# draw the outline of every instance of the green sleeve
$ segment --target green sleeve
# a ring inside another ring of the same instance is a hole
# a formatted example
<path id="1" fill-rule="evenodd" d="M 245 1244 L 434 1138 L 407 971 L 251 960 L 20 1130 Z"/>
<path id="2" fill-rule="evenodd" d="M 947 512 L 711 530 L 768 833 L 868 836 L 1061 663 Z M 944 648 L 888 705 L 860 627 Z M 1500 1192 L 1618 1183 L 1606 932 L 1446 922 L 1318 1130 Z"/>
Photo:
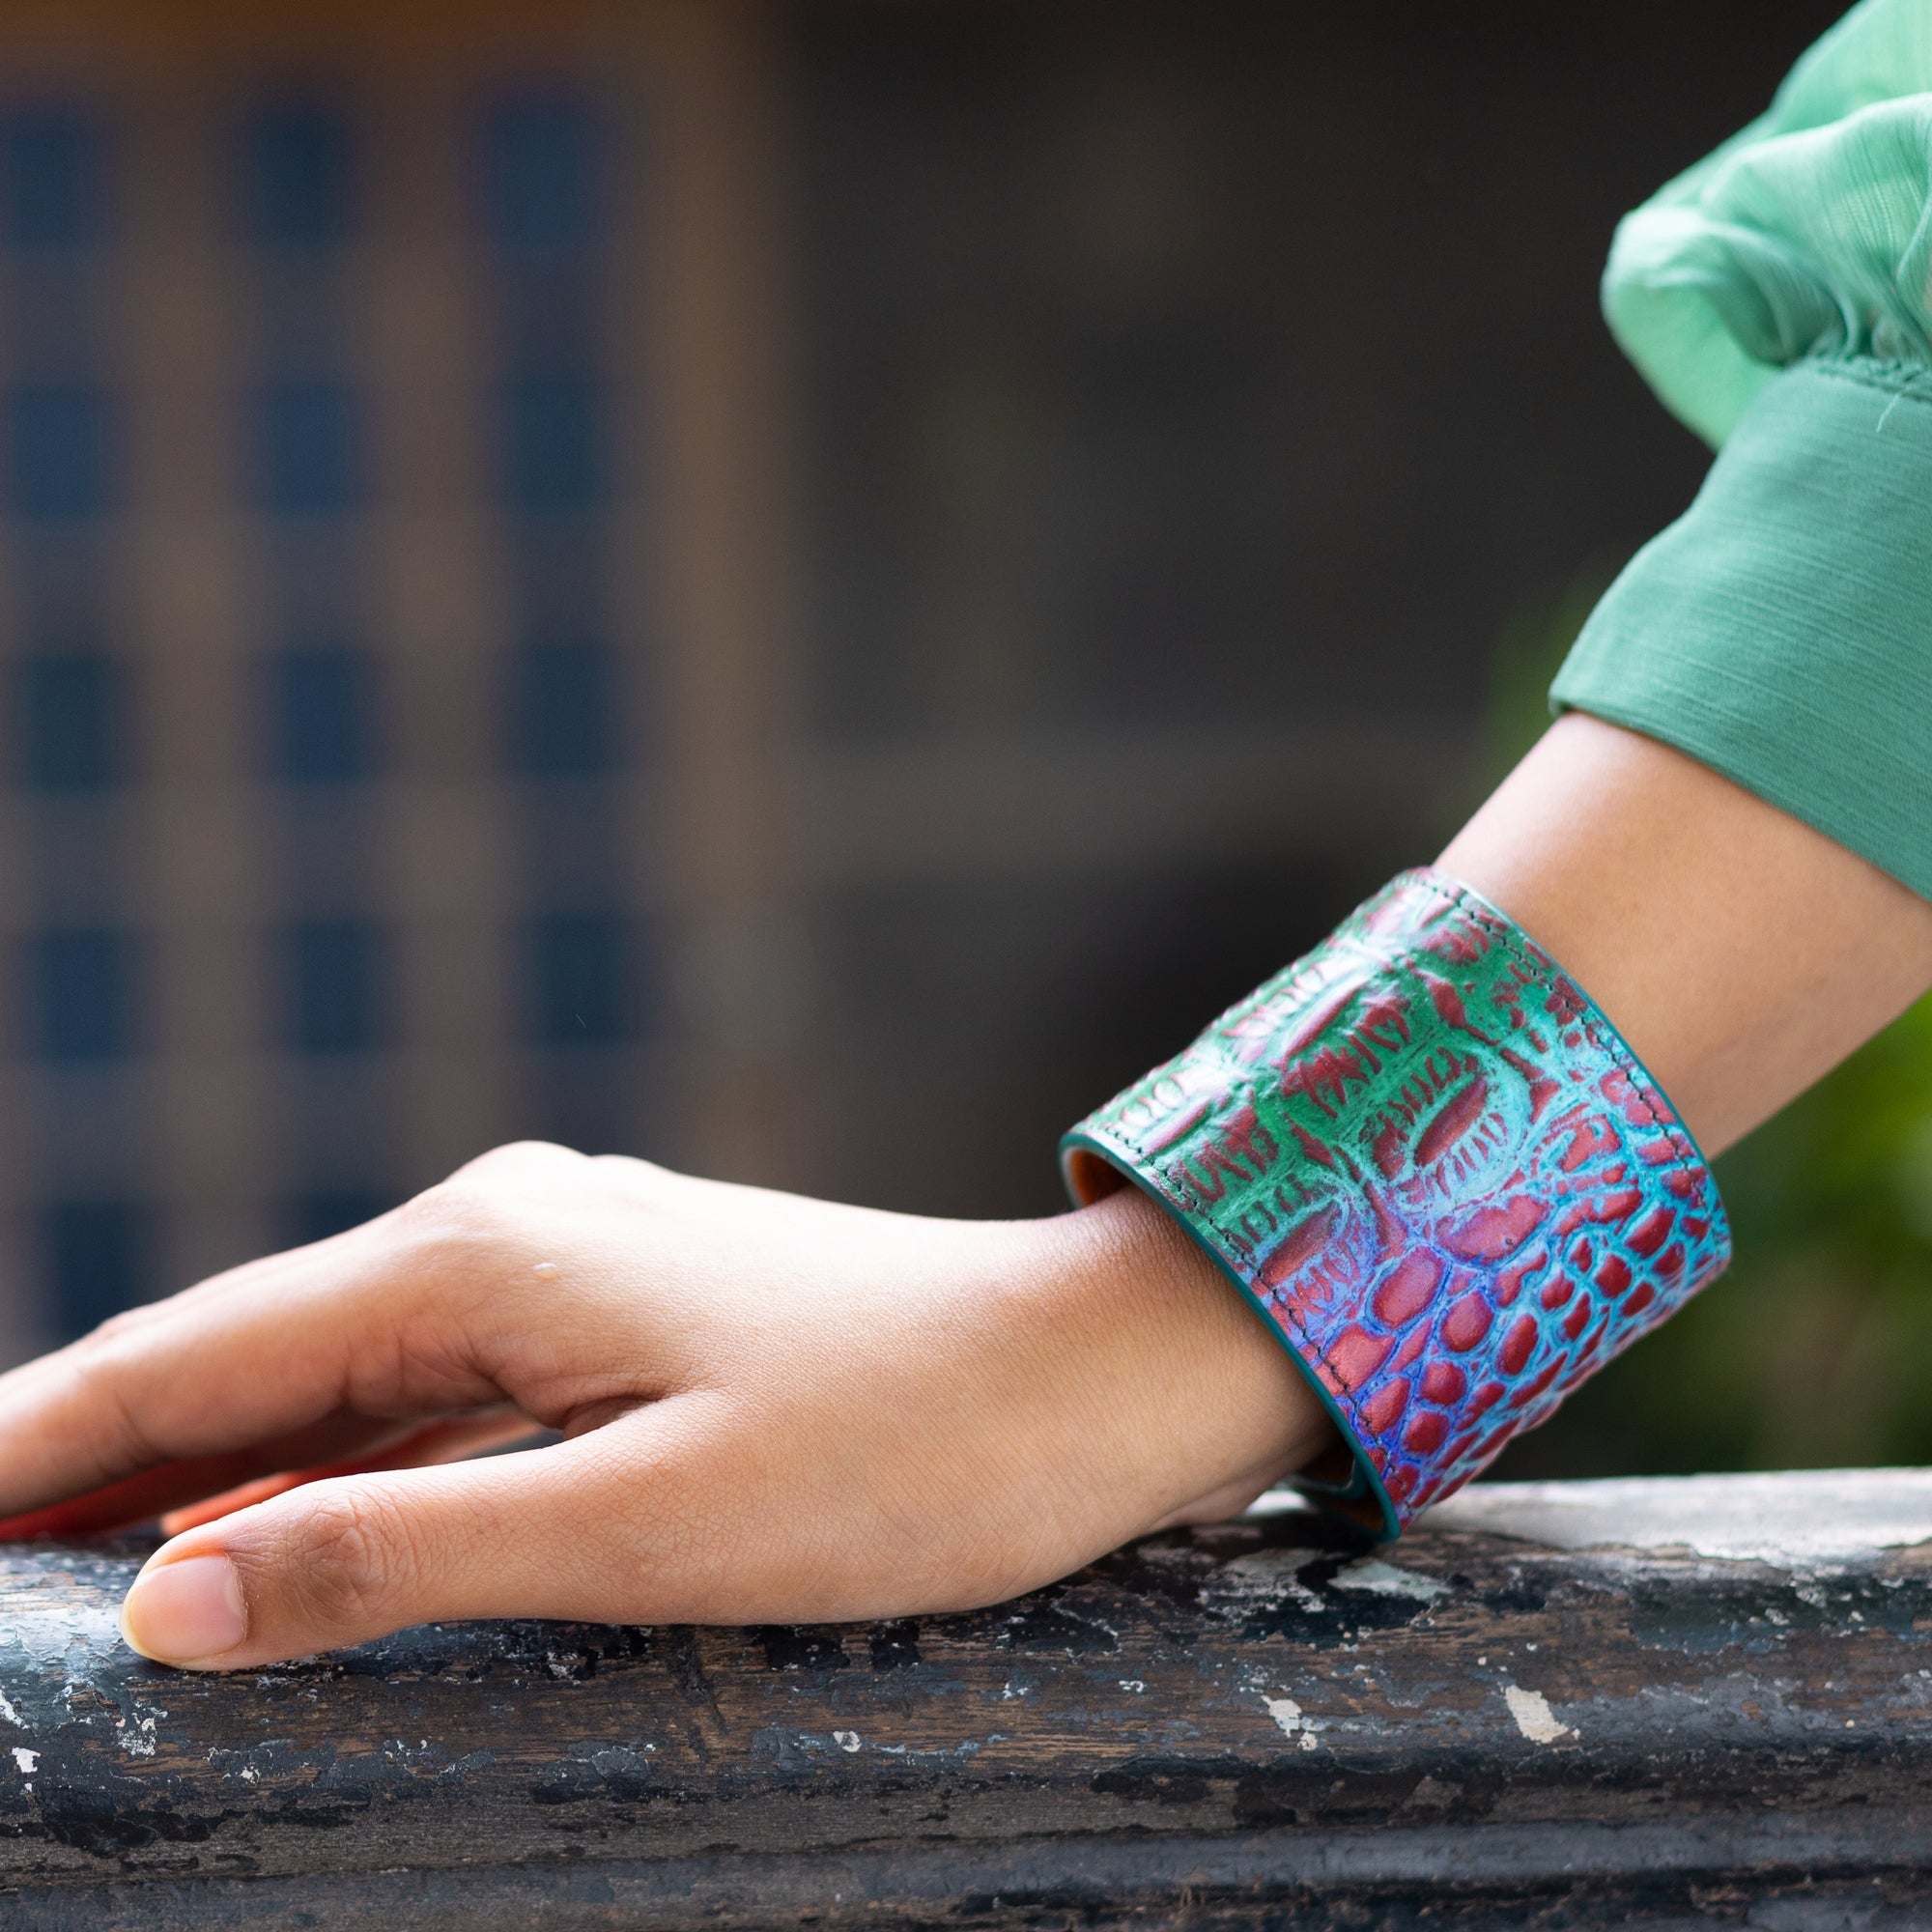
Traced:
<path id="1" fill-rule="evenodd" d="M 1663 402 L 1721 452 L 1689 512 L 1634 557 L 1590 619 L 1551 691 L 1554 706 L 1590 712 L 1680 747 L 1932 897 L 1932 0 L 1864 0 L 1797 65 L 1767 114 L 1623 221 L 1605 275 L 1605 309 L 1614 334 Z"/>

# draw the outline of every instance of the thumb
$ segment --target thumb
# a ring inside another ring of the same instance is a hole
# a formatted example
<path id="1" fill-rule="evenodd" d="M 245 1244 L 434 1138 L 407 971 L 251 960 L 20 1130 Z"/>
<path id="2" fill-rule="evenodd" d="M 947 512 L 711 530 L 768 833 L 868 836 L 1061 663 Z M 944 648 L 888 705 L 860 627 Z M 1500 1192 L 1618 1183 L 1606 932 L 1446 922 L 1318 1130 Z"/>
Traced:
<path id="1" fill-rule="evenodd" d="M 244 1668 L 357 1644 L 413 1623 L 498 1616 L 608 1618 L 611 1579 L 633 1567 L 610 1561 L 610 1545 L 626 1536 L 625 1513 L 615 1509 L 594 1463 L 568 1444 L 467 1463 L 321 1480 L 187 1531 L 150 1557 L 123 1603 L 121 1630 L 131 1648 L 157 1662 L 201 1671 Z"/>

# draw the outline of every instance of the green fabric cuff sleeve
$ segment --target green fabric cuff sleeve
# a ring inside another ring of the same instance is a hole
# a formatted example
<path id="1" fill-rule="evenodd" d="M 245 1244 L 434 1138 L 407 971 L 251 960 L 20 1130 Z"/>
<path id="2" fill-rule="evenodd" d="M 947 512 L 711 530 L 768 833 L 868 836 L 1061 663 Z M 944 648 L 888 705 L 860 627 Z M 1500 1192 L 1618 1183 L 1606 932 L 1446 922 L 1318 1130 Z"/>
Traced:
<path id="1" fill-rule="evenodd" d="M 1552 688 L 1552 708 L 1581 710 L 1680 748 L 1932 898 L 1932 372 L 1862 356 L 1805 360 L 1770 378 L 1747 408 L 1688 513 L 1637 554 L 1591 616 Z"/>

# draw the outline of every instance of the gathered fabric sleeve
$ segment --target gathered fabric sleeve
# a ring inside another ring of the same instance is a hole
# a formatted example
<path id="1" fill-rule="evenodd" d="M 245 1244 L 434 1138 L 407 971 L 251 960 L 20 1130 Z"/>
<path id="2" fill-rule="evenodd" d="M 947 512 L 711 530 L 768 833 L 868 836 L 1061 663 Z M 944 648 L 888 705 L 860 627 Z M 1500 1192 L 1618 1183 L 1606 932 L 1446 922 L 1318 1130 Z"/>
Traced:
<path id="1" fill-rule="evenodd" d="M 1663 403 L 1719 452 L 1690 510 L 1634 557 L 1588 621 L 1550 693 L 1554 708 L 1583 710 L 1678 747 L 1932 897 L 1932 0 L 1864 0 L 1798 63 L 1767 113 L 1621 222 L 1604 280 L 1604 308 L 1613 334 Z"/>

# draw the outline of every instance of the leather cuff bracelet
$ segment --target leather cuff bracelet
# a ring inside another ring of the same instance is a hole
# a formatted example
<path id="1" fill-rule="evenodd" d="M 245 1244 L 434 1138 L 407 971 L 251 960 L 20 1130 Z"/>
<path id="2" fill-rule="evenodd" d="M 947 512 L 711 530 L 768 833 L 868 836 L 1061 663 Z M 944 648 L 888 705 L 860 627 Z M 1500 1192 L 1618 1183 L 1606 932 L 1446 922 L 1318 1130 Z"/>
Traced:
<path id="1" fill-rule="evenodd" d="M 1194 1044 L 1079 1124 L 1062 1142 L 1063 1168 L 1076 1202 L 1091 1202 L 1129 1178 L 1162 1203 L 1265 1316 L 1310 1378 L 1354 1455 L 1347 1481 L 1299 1480 L 1301 1488 L 1387 1538 L 1484 1467 L 1513 1435 L 1547 1418 L 1562 1396 L 1722 1271 L 1729 1259 L 1729 1231 L 1712 1174 L 1662 1092 L 1582 991 L 1494 906 L 1444 875 L 1421 869 L 1397 877 L 1318 948 L 1222 1016 Z"/>

